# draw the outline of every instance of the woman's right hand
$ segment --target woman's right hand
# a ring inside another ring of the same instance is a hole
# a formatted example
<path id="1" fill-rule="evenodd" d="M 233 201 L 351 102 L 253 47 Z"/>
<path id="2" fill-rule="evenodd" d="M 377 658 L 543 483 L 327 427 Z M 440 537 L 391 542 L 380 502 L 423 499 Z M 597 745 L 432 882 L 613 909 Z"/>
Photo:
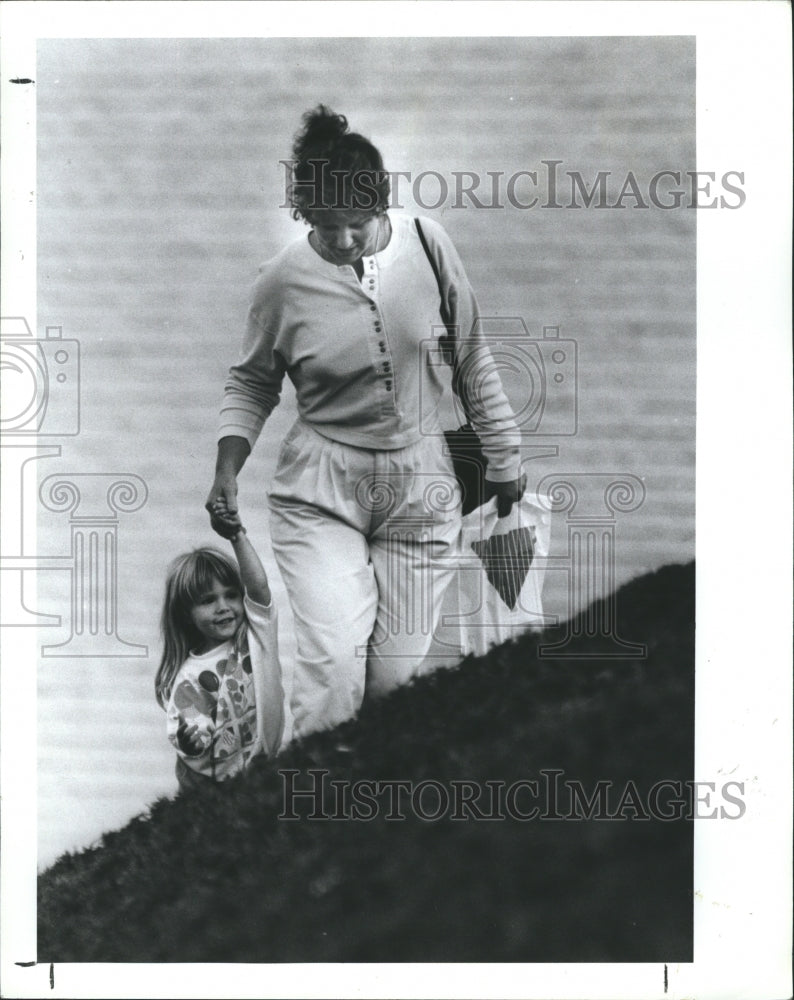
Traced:
<path id="1" fill-rule="evenodd" d="M 205 509 L 210 513 L 210 522 L 213 530 L 224 537 L 230 537 L 239 530 L 239 520 L 237 502 L 237 476 L 230 472 L 217 474 L 205 504 Z"/>
<path id="2" fill-rule="evenodd" d="M 225 436 L 219 440 L 214 483 L 205 504 L 205 509 L 209 512 L 212 529 L 227 539 L 236 534 L 239 527 L 237 496 L 237 475 L 242 468 L 250 451 L 250 447 L 246 439 L 238 436 Z"/>

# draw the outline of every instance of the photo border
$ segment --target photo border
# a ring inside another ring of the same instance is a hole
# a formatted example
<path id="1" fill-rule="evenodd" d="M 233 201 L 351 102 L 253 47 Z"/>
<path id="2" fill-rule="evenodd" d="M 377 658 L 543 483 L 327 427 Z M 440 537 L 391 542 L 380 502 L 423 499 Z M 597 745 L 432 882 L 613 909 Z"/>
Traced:
<path id="1" fill-rule="evenodd" d="M 46 956 L 35 962 L 35 838 L 30 835 L 36 790 L 36 729 L 19 705 L 36 704 L 36 672 L 2 671 L 2 975 L 4 995 L 18 997 L 373 997 L 630 998 L 665 996 L 750 1000 L 790 995 L 791 883 L 791 345 L 791 99 L 790 6 L 782 0 L 691 2 L 444 3 L 362 3 L 63 2 L 17 0 L 2 3 L 3 237 L 3 315 L 25 316 L 36 331 L 35 160 L 35 85 L 9 82 L 35 78 L 36 37 L 233 37 L 390 35 L 385 25 L 400 25 L 399 34 L 430 37 L 492 35 L 495 26 L 509 26 L 511 36 L 695 35 L 697 48 L 697 162 L 702 169 L 744 171 L 747 200 L 740 212 L 698 211 L 696 780 L 717 781 L 722 774 L 746 783 L 746 813 L 740 822 L 695 824 L 695 961 L 666 968 L 654 964 L 324 965 L 56 965 L 52 989 Z M 5 664 L 36 662 L 34 629 L 5 630 L 1 638 Z M 762 585 L 763 603 L 753 599 Z"/>

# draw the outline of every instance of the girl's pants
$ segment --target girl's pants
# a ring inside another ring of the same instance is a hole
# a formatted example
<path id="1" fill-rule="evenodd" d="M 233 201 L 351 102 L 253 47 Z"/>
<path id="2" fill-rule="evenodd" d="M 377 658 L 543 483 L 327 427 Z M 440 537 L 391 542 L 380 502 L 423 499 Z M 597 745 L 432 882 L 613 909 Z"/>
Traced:
<path id="1" fill-rule="evenodd" d="M 283 442 L 270 495 L 270 525 L 274 552 L 291 601 L 297 635 L 297 652 L 292 705 L 296 737 L 333 726 L 353 716 L 361 706 L 366 683 L 367 695 L 381 695 L 419 673 L 434 669 L 433 657 L 428 657 L 445 590 L 455 575 L 459 555 L 460 495 L 449 458 L 443 455 L 443 437 L 426 436 L 406 448 L 389 451 L 362 449 L 329 440 L 298 419 Z"/>
<path id="2" fill-rule="evenodd" d="M 202 790 L 213 786 L 215 782 L 212 777 L 198 772 L 192 769 L 183 761 L 181 757 L 177 756 L 175 767 L 175 771 L 180 791 L 187 792 L 194 790 Z"/>

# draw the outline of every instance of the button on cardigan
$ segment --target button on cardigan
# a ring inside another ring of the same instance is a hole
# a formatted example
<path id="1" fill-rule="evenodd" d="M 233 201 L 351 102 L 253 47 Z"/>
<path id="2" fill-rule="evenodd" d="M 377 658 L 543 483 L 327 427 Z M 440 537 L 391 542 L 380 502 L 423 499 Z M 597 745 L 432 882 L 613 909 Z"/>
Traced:
<path id="1" fill-rule="evenodd" d="M 415 443 L 424 434 L 439 434 L 437 410 L 451 372 L 437 341 L 446 332 L 440 317 L 439 287 L 410 216 L 392 218 L 392 236 L 385 250 L 364 259 L 361 282 L 351 265 L 338 266 L 320 257 L 311 247 L 306 233 L 262 266 L 253 288 L 244 341 L 237 363 L 230 369 L 222 405 L 218 436 L 241 436 L 253 447 L 265 421 L 279 401 L 284 374 L 294 383 L 299 413 L 317 432 L 340 443 L 375 450 L 393 450 Z M 477 322 L 477 303 L 456 250 L 443 228 L 431 219 L 420 220 L 440 273 L 440 283 L 455 330 L 460 377 L 456 389 L 468 418 L 481 437 L 488 464 L 488 478 L 498 482 L 518 478 L 520 434 Z M 467 382 L 466 371 L 476 375 L 476 388 Z"/>

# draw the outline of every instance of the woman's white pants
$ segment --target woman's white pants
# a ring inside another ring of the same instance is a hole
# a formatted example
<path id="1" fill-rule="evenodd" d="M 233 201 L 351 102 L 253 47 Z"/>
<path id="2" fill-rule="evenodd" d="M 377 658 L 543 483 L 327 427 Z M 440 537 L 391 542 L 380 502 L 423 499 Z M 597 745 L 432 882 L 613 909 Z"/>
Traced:
<path id="1" fill-rule="evenodd" d="M 283 442 L 269 498 L 272 545 L 291 603 L 298 637 L 292 704 L 296 737 L 333 726 L 355 715 L 365 694 L 377 696 L 438 665 L 430 652 L 444 594 L 457 570 L 461 521 L 459 492 L 449 458 L 443 455 L 443 436 L 425 436 L 413 445 L 393 451 L 377 451 L 341 444 L 324 437 L 299 419 Z"/>

